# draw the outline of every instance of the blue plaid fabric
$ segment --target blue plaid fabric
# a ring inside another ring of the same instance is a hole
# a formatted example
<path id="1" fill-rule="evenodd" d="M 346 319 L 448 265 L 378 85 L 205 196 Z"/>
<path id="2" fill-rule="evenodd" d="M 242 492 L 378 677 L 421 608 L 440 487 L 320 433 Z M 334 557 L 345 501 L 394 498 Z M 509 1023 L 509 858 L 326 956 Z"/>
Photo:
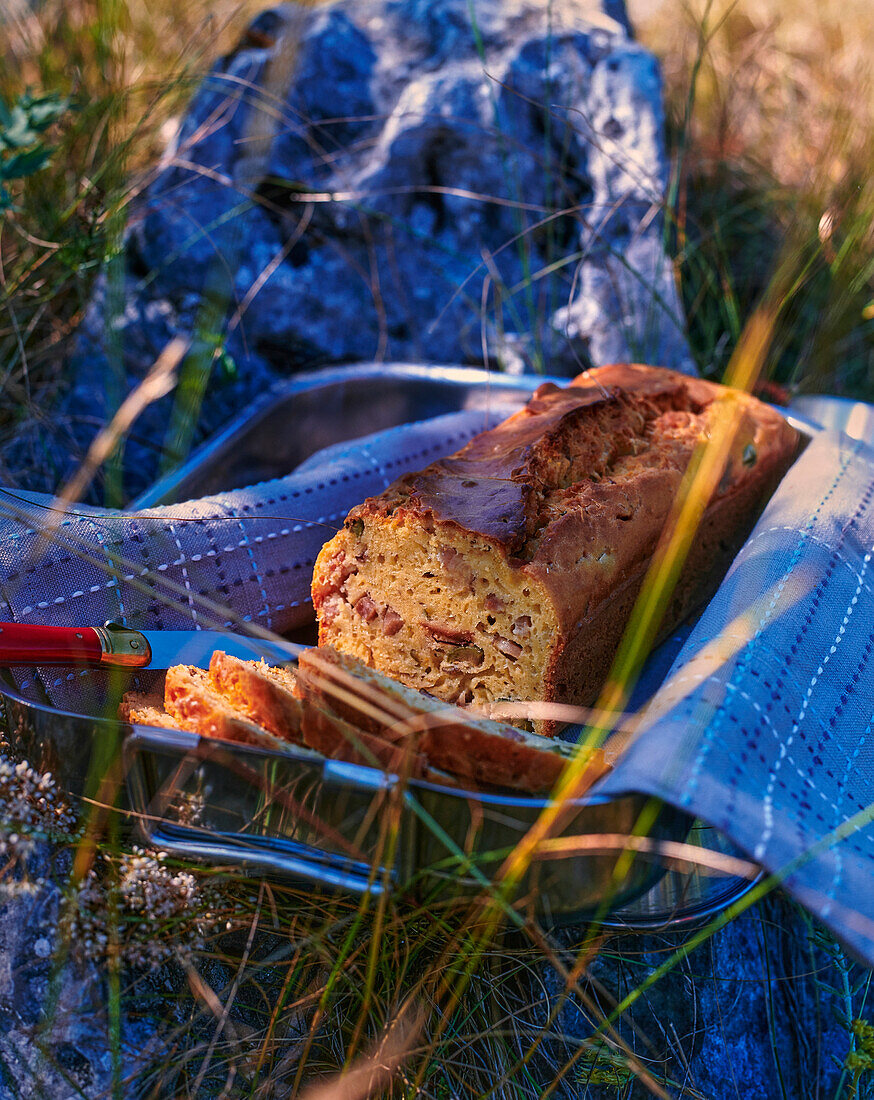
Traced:
<path id="1" fill-rule="evenodd" d="M 823 433 L 812 441 L 781 485 L 717 593 L 689 637 L 652 704 L 647 727 L 602 786 L 609 791 L 639 790 L 656 794 L 711 822 L 769 871 L 785 877 L 785 885 L 869 964 L 874 964 L 874 620 L 874 509 L 874 450 L 839 434 Z"/>

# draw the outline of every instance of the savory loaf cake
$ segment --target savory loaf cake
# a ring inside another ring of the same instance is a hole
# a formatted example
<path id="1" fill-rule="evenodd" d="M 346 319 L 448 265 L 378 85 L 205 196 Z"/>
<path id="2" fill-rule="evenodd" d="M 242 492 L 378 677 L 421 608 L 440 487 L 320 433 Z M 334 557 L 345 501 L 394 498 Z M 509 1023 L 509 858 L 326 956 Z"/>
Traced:
<path id="1" fill-rule="evenodd" d="M 695 445 L 710 434 L 725 387 L 663 369 L 636 365 L 615 365 L 586 372 L 564 388 L 544 383 L 524 408 L 495 428 L 474 438 L 459 452 L 403 478 L 350 512 L 341 531 L 323 547 L 315 566 L 312 591 L 321 645 L 330 645 L 407 684 L 446 701 L 486 706 L 498 700 L 555 701 L 585 705 L 593 701 L 604 681 Z M 711 594 L 797 450 L 798 436 L 779 413 L 746 394 L 736 393 L 742 416 L 721 481 L 708 505 L 661 630 L 665 634 Z M 535 722 L 540 733 L 553 732 L 559 722 Z"/>

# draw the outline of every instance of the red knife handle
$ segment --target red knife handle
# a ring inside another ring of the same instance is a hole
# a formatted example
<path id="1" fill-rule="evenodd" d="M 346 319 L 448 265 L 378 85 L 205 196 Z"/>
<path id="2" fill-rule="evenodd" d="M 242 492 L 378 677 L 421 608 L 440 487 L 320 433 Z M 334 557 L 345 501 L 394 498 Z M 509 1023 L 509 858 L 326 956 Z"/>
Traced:
<path id="1" fill-rule="evenodd" d="M 0 667 L 12 665 L 69 665 L 79 663 L 141 667 L 147 664 L 151 657 L 149 645 L 144 636 L 137 632 L 109 625 L 105 627 L 59 627 L 43 625 L 12 623 L 0 623 Z"/>

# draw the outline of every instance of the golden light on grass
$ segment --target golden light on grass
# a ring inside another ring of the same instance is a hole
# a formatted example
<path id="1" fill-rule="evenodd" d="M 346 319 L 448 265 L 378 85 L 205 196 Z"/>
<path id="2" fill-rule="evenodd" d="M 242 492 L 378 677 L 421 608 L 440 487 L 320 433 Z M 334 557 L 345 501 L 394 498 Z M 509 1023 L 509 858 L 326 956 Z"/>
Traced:
<path id="1" fill-rule="evenodd" d="M 628 0 L 629 14 L 641 39 L 661 58 L 670 99 L 685 99 L 689 90 L 689 73 L 695 57 L 702 54 L 688 144 L 692 156 L 716 163 L 751 159 L 774 180 L 805 193 L 812 182 L 824 175 L 836 181 L 856 155 L 868 156 L 863 137 L 874 126 L 874 91 L 870 82 L 874 42 L 874 27 L 869 0 L 687 0 L 683 4 L 653 3 L 648 0 Z"/>
<path id="2" fill-rule="evenodd" d="M 644 836 L 630 836 L 626 834 L 586 834 L 546 838 L 538 845 L 537 860 L 559 859 L 585 852 L 631 852 L 654 856 L 665 868 L 685 870 L 693 868 L 716 872 L 722 876 L 732 876 L 754 879 L 760 872 L 759 866 L 753 862 L 678 841 L 657 840 Z"/>
<path id="3" fill-rule="evenodd" d="M 320 1083 L 312 1085 L 300 1093 L 301 1100 L 361 1100 L 385 1093 L 393 1077 L 413 1053 L 425 1022 L 425 1013 L 421 1010 L 405 1008 L 391 1023 L 369 1053 L 355 1060 L 342 1072 Z"/>

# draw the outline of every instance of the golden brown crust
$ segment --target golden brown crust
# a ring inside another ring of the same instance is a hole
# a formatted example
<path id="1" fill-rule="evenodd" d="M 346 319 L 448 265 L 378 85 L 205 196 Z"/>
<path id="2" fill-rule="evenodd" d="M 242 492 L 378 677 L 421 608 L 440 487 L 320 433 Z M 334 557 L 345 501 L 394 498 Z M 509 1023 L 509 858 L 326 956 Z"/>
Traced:
<path id="1" fill-rule="evenodd" d="M 457 453 L 400 478 L 381 495 L 370 499 L 350 511 L 350 518 L 393 515 L 399 507 L 437 522 L 450 523 L 483 536 L 504 549 L 508 556 L 529 560 L 534 556 L 530 544 L 543 528 L 541 497 L 560 486 L 589 477 L 592 472 L 605 473 L 613 461 L 643 443 L 647 421 L 673 408 L 698 409 L 710 403 L 721 388 L 668 370 L 632 365 L 619 365 L 593 370 L 572 380 L 565 388 L 546 382 L 538 388 L 526 406 L 490 431 L 479 434 Z"/>
<path id="2" fill-rule="evenodd" d="M 565 755 L 525 742 L 512 740 L 506 736 L 506 727 L 500 732 L 487 730 L 458 712 L 458 720 L 442 721 L 439 715 L 426 715 L 436 723 L 425 730 L 420 737 L 420 747 L 431 764 L 479 787 L 496 785 L 533 794 L 550 792 L 559 780 L 568 759 Z M 584 779 L 580 780 L 579 790 L 583 790 L 606 771 L 607 767 L 602 750 L 596 749 L 591 753 Z"/>
<path id="3" fill-rule="evenodd" d="M 480 786 L 503 786 L 532 793 L 546 793 L 554 786 L 573 748 L 501 723 L 469 714 L 412 690 L 327 647 L 302 653 L 299 673 L 215 653 L 208 671 L 184 664 L 168 669 L 164 697 L 128 692 L 120 706 L 119 717 L 135 723 L 183 729 L 201 736 L 272 748 L 280 747 L 283 741 L 294 741 L 328 758 L 382 769 L 411 778 L 426 778 L 442 784 L 457 779 Z M 600 755 L 594 754 L 592 776 L 605 768 Z"/>
<path id="4" fill-rule="evenodd" d="M 329 708 L 347 722 L 364 731 L 392 741 L 403 739 L 406 724 L 413 715 L 420 713 L 427 703 L 425 697 L 349 656 L 328 646 L 301 651 L 298 661 L 298 675 L 301 689 L 308 701 L 317 701 L 321 706 Z"/>
<path id="5" fill-rule="evenodd" d="M 484 705 L 501 698 L 590 703 L 602 684 L 693 452 L 711 433 L 729 402 L 737 412 L 737 427 L 723 475 L 707 509 L 663 632 L 708 597 L 797 450 L 798 436 L 781 415 L 746 394 L 660 368 L 623 364 L 592 370 L 564 388 L 543 384 L 526 407 L 497 427 L 475 438 L 456 454 L 409 475 L 351 511 L 342 531 L 321 550 L 313 576 L 313 601 L 318 616 L 320 645 L 331 644 L 414 686 L 451 701 Z M 539 720 L 538 731 L 551 734 L 559 723 Z"/>
<path id="6" fill-rule="evenodd" d="M 497 427 L 474 438 L 460 452 L 401 478 L 381 494 L 352 509 L 348 519 L 401 516 L 428 523 L 451 524 L 487 539 L 552 594 L 563 631 L 571 631 L 579 619 L 615 587 L 616 577 L 630 574 L 638 563 L 649 559 L 696 442 L 709 423 L 701 413 L 729 391 L 726 387 L 661 368 L 623 364 L 594 369 L 562 388 L 548 382 L 539 387 L 528 404 Z M 737 493 L 746 483 L 759 484 L 777 467 L 782 470 L 797 444 L 797 435 L 780 414 L 748 395 L 731 391 L 750 411 L 743 436 L 736 446 L 722 492 Z M 687 422 L 686 439 L 663 434 L 658 452 L 628 470 L 651 440 L 652 425 L 672 413 L 691 413 L 696 420 Z M 607 543 L 616 559 L 612 569 L 590 574 L 584 587 L 578 583 L 581 551 Z M 749 444 L 756 450 L 756 464 L 744 467 L 742 453 Z M 612 475 L 622 466 L 622 480 Z"/>

